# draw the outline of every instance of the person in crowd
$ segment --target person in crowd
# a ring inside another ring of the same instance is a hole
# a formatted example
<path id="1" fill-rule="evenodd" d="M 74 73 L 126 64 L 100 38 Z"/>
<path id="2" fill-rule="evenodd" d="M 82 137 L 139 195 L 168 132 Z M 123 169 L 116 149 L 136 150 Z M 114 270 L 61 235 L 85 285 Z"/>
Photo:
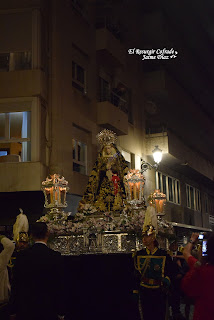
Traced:
<path id="1" fill-rule="evenodd" d="M 185 306 L 185 316 L 186 320 L 188 320 L 190 319 L 191 307 L 194 306 L 194 299 L 193 299 L 189 296 L 187 296 L 181 289 L 182 293 L 183 302 Z M 198 240 L 197 240 L 192 247 L 191 254 L 194 257 L 198 260 L 202 259 L 201 258 L 201 251 L 199 243 L 198 245 Z M 185 265 L 184 263 L 183 271 L 184 275 L 189 271 L 189 267 L 188 264 L 185 259 Z"/>
<path id="2" fill-rule="evenodd" d="M 28 248 L 29 246 L 29 237 L 27 232 L 19 232 L 18 236 L 15 243 L 15 250 L 14 250 L 12 255 L 9 261 L 8 265 L 9 275 L 10 283 L 12 282 L 14 266 L 15 264 L 16 258 L 19 252 Z"/>
<path id="3" fill-rule="evenodd" d="M 28 233 L 29 229 L 29 225 L 27 216 L 23 213 L 23 209 L 19 208 L 20 213 L 21 214 L 17 215 L 16 220 L 13 226 L 13 239 L 15 243 L 15 249 L 11 258 L 8 265 L 9 269 L 9 273 L 10 281 L 12 281 L 13 274 L 13 270 L 17 255 L 20 251 L 28 248 L 29 246 L 29 238 Z"/>
<path id="4" fill-rule="evenodd" d="M 178 251 L 178 244 L 176 239 L 175 239 L 171 241 L 169 248 L 169 253 L 172 259 L 173 275 L 171 283 L 170 297 L 169 300 L 172 312 L 172 319 L 175 320 L 185 320 L 185 318 L 182 314 L 180 310 L 181 295 L 180 284 L 181 286 L 181 281 L 184 275 L 184 267 L 185 261 L 183 256 L 181 252 Z"/>
<path id="5" fill-rule="evenodd" d="M 63 271 L 62 260 L 60 253 L 54 251 L 47 247 L 47 243 L 49 236 L 47 225 L 43 222 L 36 222 L 32 227 L 31 234 L 35 242 L 33 246 L 25 250 L 20 251 L 17 256 L 14 271 L 10 304 L 10 319 L 25 320 L 29 319 L 34 320 L 47 320 L 64 319 L 63 292 L 63 283 L 62 279 Z"/>
<path id="6" fill-rule="evenodd" d="M 20 232 L 17 240 L 16 241 L 16 249 L 18 253 L 19 251 L 27 249 L 29 246 L 29 239 L 28 232 Z"/>
<path id="7" fill-rule="evenodd" d="M 214 289 L 213 291 L 214 285 L 214 233 L 210 236 L 207 242 L 207 254 L 206 258 L 202 260 L 202 264 L 199 260 L 192 256 L 191 251 L 193 246 L 197 240 L 199 235 L 198 233 L 193 233 L 188 244 L 185 247 L 183 253 L 185 259 L 188 263 L 189 267 L 189 270 L 182 280 L 182 288 L 188 296 L 193 298 L 195 302 L 195 306 L 193 320 L 213 320 L 214 316 Z"/>
<path id="8" fill-rule="evenodd" d="M 144 227 L 143 234 L 143 243 L 146 248 L 136 252 L 134 255 L 135 275 L 135 288 L 133 291 L 134 294 L 139 295 L 140 303 L 140 312 L 142 312 L 144 320 L 149 320 L 153 319 L 164 320 L 166 315 L 167 307 L 167 295 L 170 284 L 170 281 L 172 261 L 170 257 L 166 252 L 166 251 L 158 248 L 158 243 L 156 239 L 156 233 L 155 228 L 151 225 L 149 225 Z"/>
<path id="9" fill-rule="evenodd" d="M 15 248 L 15 244 L 9 239 L 3 235 L 0 235 L 0 319 L 4 319 L 6 318 L 7 310 L 7 304 L 9 299 L 10 289 L 9 277 L 8 274 L 7 265 Z"/>
<path id="10" fill-rule="evenodd" d="M 23 224 L 22 223 L 17 227 L 17 222 L 13 225 L 16 226 L 16 231 L 13 238 L 15 242 L 15 249 L 12 255 L 8 264 L 9 276 L 10 282 L 12 282 L 14 266 L 16 261 L 16 258 L 20 251 L 24 250 L 28 248 L 30 243 L 29 240 L 28 232 L 22 230 L 28 230 L 29 228 L 27 217 L 21 213 L 17 218 L 18 221 L 20 221 L 20 215 L 21 217 L 23 216 L 24 217 L 24 221 L 26 221 L 26 228 L 23 228 Z M 19 220 L 18 218 L 19 216 Z"/>

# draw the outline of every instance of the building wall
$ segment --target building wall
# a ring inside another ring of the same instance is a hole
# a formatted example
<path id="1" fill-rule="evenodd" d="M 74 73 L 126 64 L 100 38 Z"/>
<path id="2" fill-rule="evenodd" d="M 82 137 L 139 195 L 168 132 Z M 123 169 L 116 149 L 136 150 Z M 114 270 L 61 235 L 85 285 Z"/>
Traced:
<path id="1" fill-rule="evenodd" d="M 129 124 L 127 129 L 128 135 L 118 136 L 118 146 L 125 150 L 133 153 L 140 157 L 142 152 L 142 136 L 144 132 L 142 124 L 142 94 L 139 89 L 139 75 L 137 75 L 137 65 L 133 66 L 127 58 L 127 64 L 122 68 L 118 65 L 116 66 L 105 57 L 100 61 L 99 57 L 96 52 L 96 30 L 94 26 L 94 12 L 89 11 L 88 18 L 86 19 L 76 13 L 71 6 L 66 6 L 64 2 L 55 2 L 53 9 L 54 21 L 52 43 L 52 67 L 53 71 L 51 105 L 52 129 L 52 147 L 50 164 L 50 171 L 54 172 L 57 170 L 64 175 L 68 179 L 70 188 L 72 193 L 82 195 L 85 189 L 88 177 L 76 172 L 72 172 L 72 148 L 71 144 L 72 138 L 79 138 L 88 145 L 87 156 L 87 171 L 89 175 L 94 163 L 99 146 L 97 146 L 96 135 L 102 128 L 97 123 L 97 79 L 100 74 L 108 74 L 115 81 L 120 81 L 133 91 L 132 108 L 134 121 L 134 125 Z M 83 94 L 72 86 L 72 61 L 81 65 L 86 71 L 86 92 Z"/>
<path id="2" fill-rule="evenodd" d="M 207 195 L 213 200 L 213 193 L 204 181 L 177 167 L 186 161 L 197 173 L 211 181 L 213 177 L 213 159 L 207 160 L 203 153 L 199 153 L 201 146 L 208 136 L 201 137 L 197 150 L 195 150 L 194 133 L 189 130 L 192 125 L 191 118 L 202 122 L 201 127 L 206 124 L 210 135 L 210 121 L 196 105 L 192 98 L 181 88 L 180 84 L 164 71 L 153 74 L 143 73 L 144 65 L 139 57 L 128 55 L 127 50 L 135 45 L 133 35 L 139 35 L 135 46 L 141 49 L 141 35 L 149 40 L 146 27 L 141 34 L 141 20 L 129 20 L 129 6 L 122 8 L 121 29 L 124 33 L 123 39 L 117 39 L 108 28 L 95 29 L 97 15 L 96 4 L 88 1 L 82 11 L 71 1 L 23 1 L 11 0 L 0 4 L 0 36 L 5 37 L 0 46 L 0 53 L 30 52 L 31 67 L 27 69 L 5 71 L 0 71 L 0 113 L 31 111 L 31 158 L 29 162 L 13 163 L 0 163 L 0 192 L 40 190 L 42 182 L 49 173 L 60 173 L 69 181 L 70 193 L 82 197 L 99 148 L 96 138 L 98 132 L 107 126 L 119 133 L 117 145 L 121 151 L 130 153 L 131 167 L 140 169 L 140 158 L 153 164 L 152 151 L 157 143 L 165 155 L 159 169 L 162 173 L 180 180 L 181 205 L 168 202 L 166 208 L 166 219 L 182 223 L 208 227 L 208 213 L 213 214 L 212 209 L 205 213 L 205 199 Z M 125 87 L 129 95 L 129 110 L 120 118 L 121 110 L 111 103 L 112 115 L 103 115 L 104 119 L 98 117 L 101 106 L 99 87 L 99 77 L 105 79 L 115 89 L 119 83 Z M 74 161 L 73 157 L 72 138 L 87 146 L 86 157 L 86 175 L 73 170 Z M 180 125 L 176 125 L 176 133 L 172 130 L 163 135 L 146 137 L 146 119 L 153 123 L 153 117 L 159 118 L 161 123 L 165 121 L 170 129 L 175 128 L 176 119 L 180 121 Z M 186 207 L 186 182 L 201 191 L 202 210 L 196 212 Z M 156 188 L 155 170 L 145 172 L 146 182 L 144 193 L 146 198 Z M 74 84 L 78 65 L 84 69 L 85 80 L 82 93 Z M 158 111 L 153 116 L 146 111 L 147 101 L 154 101 Z M 117 17 L 121 9 L 116 3 L 111 15 Z M 155 21 L 157 25 L 162 25 L 162 16 L 157 15 Z M 191 115 L 183 118 L 183 110 Z M 119 117 L 118 121 L 113 121 L 115 117 Z M 144 21 L 149 20 L 149 15 Z M 139 12 L 135 14 L 139 17 Z"/>

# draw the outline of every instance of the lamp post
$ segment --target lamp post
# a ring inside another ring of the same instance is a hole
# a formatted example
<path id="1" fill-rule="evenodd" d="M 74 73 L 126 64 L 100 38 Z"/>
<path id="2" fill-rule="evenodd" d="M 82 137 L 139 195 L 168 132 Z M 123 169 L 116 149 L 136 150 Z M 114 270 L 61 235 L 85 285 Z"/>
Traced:
<path id="1" fill-rule="evenodd" d="M 166 201 L 166 195 L 158 190 L 160 189 L 156 189 L 153 193 L 151 193 L 149 197 L 151 200 L 151 204 L 153 204 L 155 205 L 155 209 L 157 216 L 160 216 L 165 214 L 164 212 L 164 208 Z M 153 165 L 143 160 L 142 159 L 141 170 L 142 173 L 149 169 L 149 170 L 153 169 L 157 170 L 158 166 L 162 159 L 162 150 L 156 145 L 153 151 L 152 151 L 155 164 Z"/>
<path id="2" fill-rule="evenodd" d="M 155 149 L 151 152 L 153 153 L 153 157 L 155 164 L 153 165 L 147 162 L 142 159 L 140 160 L 142 161 L 141 166 L 141 171 L 142 173 L 149 169 L 150 171 L 153 167 L 153 169 L 157 170 L 158 166 L 162 159 L 162 150 L 157 146 L 155 146 Z"/>

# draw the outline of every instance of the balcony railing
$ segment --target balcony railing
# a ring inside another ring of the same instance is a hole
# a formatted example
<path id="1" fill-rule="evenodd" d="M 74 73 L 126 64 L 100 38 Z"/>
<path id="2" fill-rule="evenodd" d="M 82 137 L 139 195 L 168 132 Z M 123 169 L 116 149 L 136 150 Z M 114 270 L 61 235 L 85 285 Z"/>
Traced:
<path id="1" fill-rule="evenodd" d="M 108 17 L 97 17 L 95 27 L 98 29 L 105 28 L 111 32 L 114 36 L 116 38 L 119 40 L 121 40 L 121 31 L 118 23 L 115 23 L 112 18 Z"/>
<path id="2" fill-rule="evenodd" d="M 155 126 L 151 127 L 146 127 L 146 134 L 154 134 L 167 132 L 167 126 L 165 125 L 161 125 L 163 126 L 157 126 L 153 127 Z"/>
<path id="3" fill-rule="evenodd" d="M 126 100 L 122 98 L 112 90 L 101 90 L 99 96 L 99 102 L 108 101 L 125 113 L 128 114 L 128 105 Z"/>

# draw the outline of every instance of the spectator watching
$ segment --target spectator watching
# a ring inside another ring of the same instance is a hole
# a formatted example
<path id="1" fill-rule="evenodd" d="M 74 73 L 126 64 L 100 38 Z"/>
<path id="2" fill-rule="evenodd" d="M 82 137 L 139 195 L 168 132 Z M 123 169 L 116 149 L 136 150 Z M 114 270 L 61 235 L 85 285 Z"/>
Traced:
<path id="1" fill-rule="evenodd" d="M 183 253 L 185 259 L 188 263 L 190 269 L 185 276 L 182 281 L 182 288 L 185 293 L 190 297 L 194 299 L 195 303 L 195 307 L 193 320 L 213 320 L 214 312 L 214 289 L 213 291 L 214 285 L 214 233 L 210 236 L 207 242 L 207 255 L 205 261 L 202 260 L 202 263 L 194 257 L 192 256 L 191 251 L 193 246 L 196 242 L 198 238 L 199 234 L 197 233 L 193 233 L 188 244 L 185 247 Z"/>

